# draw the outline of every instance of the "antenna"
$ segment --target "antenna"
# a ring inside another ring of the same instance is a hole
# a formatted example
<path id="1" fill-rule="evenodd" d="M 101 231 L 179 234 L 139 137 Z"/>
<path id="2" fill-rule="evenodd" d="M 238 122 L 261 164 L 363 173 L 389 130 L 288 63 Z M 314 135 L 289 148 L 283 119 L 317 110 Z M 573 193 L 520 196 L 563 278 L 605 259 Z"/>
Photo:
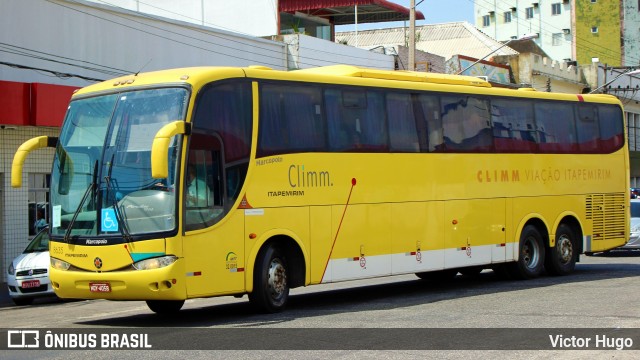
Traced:
<path id="1" fill-rule="evenodd" d="M 153 60 L 152 58 L 148 60 L 147 63 L 146 63 L 133 75 L 136 76 Z"/>

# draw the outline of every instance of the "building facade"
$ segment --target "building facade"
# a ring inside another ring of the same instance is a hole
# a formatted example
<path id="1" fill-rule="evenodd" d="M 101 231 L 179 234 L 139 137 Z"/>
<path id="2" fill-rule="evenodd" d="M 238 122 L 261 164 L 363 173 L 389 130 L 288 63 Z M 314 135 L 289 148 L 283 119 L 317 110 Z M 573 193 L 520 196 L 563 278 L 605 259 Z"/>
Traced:
<path id="1" fill-rule="evenodd" d="M 640 19 L 638 2 L 630 0 L 497 0 L 492 2 L 476 0 L 474 4 L 475 21 L 478 28 L 500 41 L 505 41 L 530 33 L 537 33 L 539 36 L 536 42 L 553 60 L 569 62 L 573 64 L 588 65 L 593 61 L 616 66 L 630 66 L 639 64 L 638 43 L 640 39 Z"/>

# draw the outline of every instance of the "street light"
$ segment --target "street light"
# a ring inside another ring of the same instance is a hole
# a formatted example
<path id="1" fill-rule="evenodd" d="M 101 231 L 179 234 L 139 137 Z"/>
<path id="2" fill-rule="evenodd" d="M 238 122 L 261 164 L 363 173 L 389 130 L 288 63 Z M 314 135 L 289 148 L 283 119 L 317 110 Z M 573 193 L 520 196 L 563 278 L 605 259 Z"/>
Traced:
<path id="1" fill-rule="evenodd" d="M 625 75 L 631 76 L 632 75 L 640 74 L 640 69 L 635 69 L 637 70 L 632 70 L 625 72 L 621 73 L 613 79 L 610 81 L 604 84 L 589 92 L 589 94 L 591 94 L 609 85 L 621 77 Z"/>
<path id="2" fill-rule="evenodd" d="M 501 46 L 492 51 L 465 68 L 457 73 L 457 75 L 461 75 L 464 72 L 480 62 L 492 54 L 496 52 L 506 46 L 511 42 L 517 40 L 528 40 L 538 38 L 539 35 L 536 33 L 532 33 L 534 34 L 526 34 L 519 38 L 513 39 L 511 39 L 506 42 Z"/>

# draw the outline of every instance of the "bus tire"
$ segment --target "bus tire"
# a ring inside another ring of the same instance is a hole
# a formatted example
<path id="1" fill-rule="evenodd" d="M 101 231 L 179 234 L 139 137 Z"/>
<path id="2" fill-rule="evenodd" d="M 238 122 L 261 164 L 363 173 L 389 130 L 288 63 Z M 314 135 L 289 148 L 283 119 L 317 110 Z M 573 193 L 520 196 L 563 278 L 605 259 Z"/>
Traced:
<path id="1" fill-rule="evenodd" d="M 146 302 L 149 309 L 158 314 L 168 314 L 177 313 L 182 307 L 185 301 L 183 300 L 147 300 Z"/>
<path id="2" fill-rule="evenodd" d="M 531 279 L 539 276 L 544 268 L 544 260 L 545 256 L 543 239 L 540 233 L 536 227 L 532 225 L 528 225 L 524 227 L 521 235 L 519 245 L 519 253 L 518 260 L 515 262 L 510 264 L 510 270 L 509 272 L 512 277 L 518 279 Z"/>
<path id="3" fill-rule="evenodd" d="M 569 274 L 574 270 L 577 259 L 576 243 L 573 230 L 567 224 L 561 224 L 556 231 L 555 247 L 550 248 L 545 260 L 545 268 L 547 272 L 552 275 L 565 275 Z"/>
<path id="4" fill-rule="evenodd" d="M 267 247 L 261 254 L 256 262 L 254 273 L 254 286 L 253 290 L 249 295 L 250 302 L 260 311 L 270 313 L 280 312 L 285 308 L 289 294 L 289 288 L 287 280 L 287 261 L 283 254 L 277 247 L 272 244 Z"/>

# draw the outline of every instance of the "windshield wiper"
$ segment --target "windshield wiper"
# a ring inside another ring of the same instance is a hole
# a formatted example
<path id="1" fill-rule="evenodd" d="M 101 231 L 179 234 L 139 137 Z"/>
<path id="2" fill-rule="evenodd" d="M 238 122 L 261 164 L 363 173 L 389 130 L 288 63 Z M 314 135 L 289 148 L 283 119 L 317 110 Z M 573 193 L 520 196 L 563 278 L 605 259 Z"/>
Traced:
<path id="1" fill-rule="evenodd" d="M 89 196 L 89 194 L 95 194 L 95 190 L 96 184 L 98 161 L 96 160 L 94 164 L 94 170 L 93 174 L 92 181 L 88 186 L 86 190 L 67 227 L 63 240 L 67 243 L 69 243 L 71 231 L 76 220 L 82 209 L 84 204 Z"/>
<path id="2" fill-rule="evenodd" d="M 132 237 L 128 229 L 126 220 L 119 207 L 117 203 L 116 193 L 115 189 L 112 184 L 109 176 L 105 176 L 105 181 L 107 185 L 107 189 L 111 189 L 113 194 L 113 201 L 112 205 L 113 207 L 117 222 L 121 225 L 117 227 L 127 242 L 131 242 Z"/>
<path id="3" fill-rule="evenodd" d="M 124 238 L 127 242 L 131 242 L 132 237 L 128 229 L 126 220 L 120 209 L 117 204 L 118 200 L 116 194 L 116 190 L 113 186 L 111 180 L 111 175 L 115 154 L 113 154 L 110 161 L 109 168 L 107 174 L 104 178 L 107 186 L 105 198 L 109 201 L 109 192 L 111 191 L 113 199 L 112 205 L 116 216 L 116 219 L 119 224 L 118 228 Z"/>

